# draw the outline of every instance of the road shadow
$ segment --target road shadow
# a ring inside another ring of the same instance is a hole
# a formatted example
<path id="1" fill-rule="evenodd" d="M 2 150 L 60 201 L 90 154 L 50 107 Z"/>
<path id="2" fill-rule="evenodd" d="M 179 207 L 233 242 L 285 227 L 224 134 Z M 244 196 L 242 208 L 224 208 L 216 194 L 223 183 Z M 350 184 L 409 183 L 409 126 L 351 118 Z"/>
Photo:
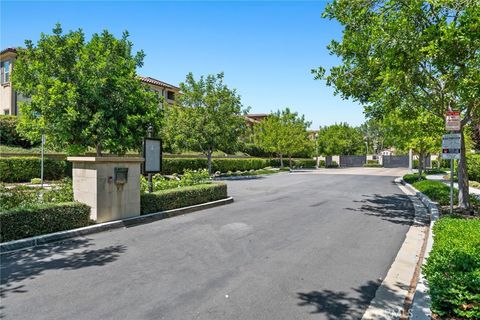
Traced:
<path id="1" fill-rule="evenodd" d="M 375 194 L 371 195 L 362 195 L 363 199 L 352 201 L 360 206 L 352 208 L 345 208 L 345 209 L 361 213 L 366 215 L 378 217 L 386 221 L 397 224 L 406 225 L 412 225 L 415 212 L 414 207 L 410 199 L 407 195 L 399 194 L 386 195 Z"/>
<path id="2" fill-rule="evenodd" d="M 118 259 L 120 255 L 126 251 L 126 245 L 117 245 L 94 249 L 89 249 L 93 244 L 91 239 L 84 238 L 80 239 L 74 239 L 59 243 L 55 243 L 0 255 L 1 262 L 0 271 L 0 298 L 4 298 L 13 293 L 22 293 L 27 292 L 25 280 L 29 280 L 34 279 L 42 275 L 45 271 L 52 270 L 74 270 L 86 267 L 95 266 L 102 266 L 112 262 Z"/>
<path id="3" fill-rule="evenodd" d="M 357 288 L 351 288 L 359 294 L 352 294 L 342 291 L 325 290 L 321 291 L 313 291 L 305 293 L 297 292 L 297 296 L 300 301 L 297 306 L 314 307 L 310 314 L 322 314 L 326 319 L 331 320 L 361 319 L 366 310 L 375 296 L 377 290 L 381 283 L 380 281 L 370 281 L 363 285 Z M 402 311 L 398 309 L 398 300 L 403 302 L 403 298 L 391 290 L 387 289 L 386 298 L 380 300 L 378 306 L 382 309 L 392 313 L 392 316 L 397 315 Z"/>

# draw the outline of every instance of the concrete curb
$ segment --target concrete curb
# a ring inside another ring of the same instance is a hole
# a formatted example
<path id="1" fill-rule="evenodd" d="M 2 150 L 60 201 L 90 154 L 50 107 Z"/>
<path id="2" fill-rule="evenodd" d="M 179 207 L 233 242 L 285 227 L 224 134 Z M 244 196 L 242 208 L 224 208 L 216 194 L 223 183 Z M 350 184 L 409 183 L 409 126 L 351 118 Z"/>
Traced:
<path id="1" fill-rule="evenodd" d="M 409 190 L 401 184 L 399 177 L 394 181 L 399 187 L 409 198 L 414 206 L 415 214 L 414 220 L 406 234 L 405 239 L 385 277 L 375 293 L 375 296 L 370 303 L 362 318 L 364 320 L 378 320 L 405 319 L 406 306 L 412 298 L 414 285 L 417 281 L 418 269 L 418 265 L 421 258 L 427 231 L 425 224 L 428 215 L 428 211 L 419 199 L 415 195 L 415 193 Z"/>
<path id="2" fill-rule="evenodd" d="M 421 270 L 421 271 L 418 279 L 411 307 L 409 311 L 409 319 L 416 320 L 424 320 L 431 319 L 431 312 L 430 308 L 431 304 L 431 300 L 428 294 L 429 288 L 425 276 Z M 433 245 L 433 227 L 435 223 L 439 218 L 439 213 L 438 204 L 430 199 L 411 185 L 402 180 L 402 184 L 414 192 L 415 192 L 422 202 L 428 209 L 430 214 L 430 224 L 427 238 L 427 242 L 421 266 L 425 264 Z"/>
<path id="3" fill-rule="evenodd" d="M 232 203 L 234 200 L 232 196 L 227 198 L 191 206 L 154 213 L 139 216 L 116 221 L 107 222 L 85 227 L 42 235 L 19 240 L 15 240 L 3 243 L 0 244 L 0 254 L 45 244 L 79 236 L 115 229 L 128 227 L 140 224 L 148 223 L 172 217 L 197 211 L 223 205 Z"/>

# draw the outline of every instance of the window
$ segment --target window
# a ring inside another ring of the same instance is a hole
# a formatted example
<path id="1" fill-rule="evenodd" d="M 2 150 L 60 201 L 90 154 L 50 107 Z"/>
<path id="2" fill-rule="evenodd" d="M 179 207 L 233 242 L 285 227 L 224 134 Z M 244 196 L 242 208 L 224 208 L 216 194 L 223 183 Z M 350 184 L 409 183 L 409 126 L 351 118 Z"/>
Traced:
<path id="1" fill-rule="evenodd" d="M 4 109 L 4 115 L 9 115 L 10 114 L 9 109 Z"/>
<path id="2" fill-rule="evenodd" d="M 175 93 L 172 91 L 167 91 L 167 99 L 170 100 L 174 100 L 175 98 Z"/>
<path id="3" fill-rule="evenodd" d="M 9 83 L 10 81 L 10 61 L 6 60 L 8 61 L 2 61 L 1 64 L 1 84 Z"/>

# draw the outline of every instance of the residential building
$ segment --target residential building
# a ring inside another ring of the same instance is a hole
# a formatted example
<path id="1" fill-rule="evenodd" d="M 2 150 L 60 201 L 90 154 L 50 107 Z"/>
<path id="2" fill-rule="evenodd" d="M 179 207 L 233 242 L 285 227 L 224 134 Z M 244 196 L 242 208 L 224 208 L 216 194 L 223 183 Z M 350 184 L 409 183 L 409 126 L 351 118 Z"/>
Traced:
<path id="1" fill-rule="evenodd" d="M 13 89 L 11 81 L 11 75 L 14 70 L 14 66 L 17 55 L 17 50 L 14 48 L 6 48 L 0 52 L 1 79 L 0 90 L 0 114 L 9 115 L 17 115 L 19 111 L 18 106 L 18 102 L 25 100 L 27 99 Z M 180 90 L 178 87 L 150 77 L 145 77 L 141 76 L 140 78 L 142 82 L 149 86 L 153 91 L 157 92 L 159 96 L 164 97 L 165 102 L 170 105 L 174 103 L 176 95 L 178 95 Z"/>
<path id="2" fill-rule="evenodd" d="M 165 102 L 170 105 L 174 104 L 175 98 L 178 94 L 179 94 L 180 90 L 179 88 L 175 86 L 159 80 L 155 79 L 151 77 L 147 77 L 141 76 L 140 79 L 141 79 L 143 83 L 147 84 L 151 89 L 152 90 L 158 93 L 160 97 L 163 97 Z"/>
<path id="3" fill-rule="evenodd" d="M 0 51 L 0 114 L 9 115 L 16 115 L 18 112 L 18 102 L 25 99 L 13 89 L 11 82 L 11 75 L 14 69 L 14 66 L 17 55 L 17 52 L 15 48 L 7 48 Z"/>

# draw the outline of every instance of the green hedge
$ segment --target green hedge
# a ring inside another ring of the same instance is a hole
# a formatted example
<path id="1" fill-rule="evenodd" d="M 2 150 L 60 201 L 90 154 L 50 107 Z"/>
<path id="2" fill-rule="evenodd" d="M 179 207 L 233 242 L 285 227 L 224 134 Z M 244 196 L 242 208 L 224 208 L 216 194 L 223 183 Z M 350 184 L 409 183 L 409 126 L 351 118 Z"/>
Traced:
<path id="1" fill-rule="evenodd" d="M 418 190 L 427 196 L 432 200 L 437 202 L 441 205 L 449 205 L 450 199 L 450 187 L 442 182 L 438 181 L 424 180 L 413 183 L 413 186 Z M 454 189 L 454 199 L 456 199 L 458 194 L 458 190 Z"/>
<path id="2" fill-rule="evenodd" d="M 383 167 L 382 165 L 377 162 L 378 163 L 367 163 L 362 166 L 364 167 L 370 167 L 379 168 Z"/>
<path id="3" fill-rule="evenodd" d="M 16 128 L 18 120 L 17 116 L 7 115 L 0 115 L 0 144 L 8 146 L 18 146 L 24 148 L 29 148 L 35 145 L 38 145 L 38 143 L 34 144 L 30 141 L 22 137 L 17 133 Z"/>
<path id="4" fill-rule="evenodd" d="M 5 182 L 28 182 L 33 178 L 39 178 L 41 171 L 41 159 L 37 157 L 11 157 L 7 158 L 0 158 L 0 181 Z M 64 160 L 44 159 L 44 178 L 47 180 L 58 180 L 70 175 L 71 169 L 71 163 Z"/>
<path id="5" fill-rule="evenodd" d="M 433 229 L 434 237 L 433 247 L 424 269 L 425 274 L 429 284 L 432 303 L 431 310 L 443 319 L 480 319 L 480 219 L 464 219 L 445 217 L 436 222 Z"/>
<path id="6" fill-rule="evenodd" d="M 403 180 L 407 183 L 412 184 L 419 181 L 426 180 L 426 175 L 424 172 L 421 177 L 417 173 L 413 173 L 411 174 L 406 174 L 403 176 Z"/>
<path id="7" fill-rule="evenodd" d="M 316 166 L 316 160 L 314 159 L 292 159 L 292 167 L 295 168 L 315 168 Z M 274 159 L 266 160 L 268 164 L 268 166 L 279 167 L 280 167 L 280 159 Z M 289 166 L 290 162 L 288 158 L 284 158 L 283 161 L 284 166 Z"/>
<path id="8" fill-rule="evenodd" d="M 66 203 L 60 203 L 39 205 L 26 208 L 19 208 L 6 211 L 0 213 L 0 227 L 1 232 L 0 241 L 8 241 L 50 233 L 82 227 L 89 225 L 90 221 L 90 207 L 84 204 L 76 202 L 70 202 Z"/>
<path id="9" fill-rule="evenodd" d="M 468 172 L 469 180 L 480 182 L 480 154 L 471 154 L 467 156 L 467 160 Z"/>
<path id="10" fill-rule="evenodd" d="M 152 213 L 179 208 L 203 203 L 227 198 L 227 185 L 223 183 L 211 183 L 209 184 L 204 184 L 174 189 L 163 190 L 151 193 L 143 194 L 141 196 L 141 213 L 144 214 Z"/>

